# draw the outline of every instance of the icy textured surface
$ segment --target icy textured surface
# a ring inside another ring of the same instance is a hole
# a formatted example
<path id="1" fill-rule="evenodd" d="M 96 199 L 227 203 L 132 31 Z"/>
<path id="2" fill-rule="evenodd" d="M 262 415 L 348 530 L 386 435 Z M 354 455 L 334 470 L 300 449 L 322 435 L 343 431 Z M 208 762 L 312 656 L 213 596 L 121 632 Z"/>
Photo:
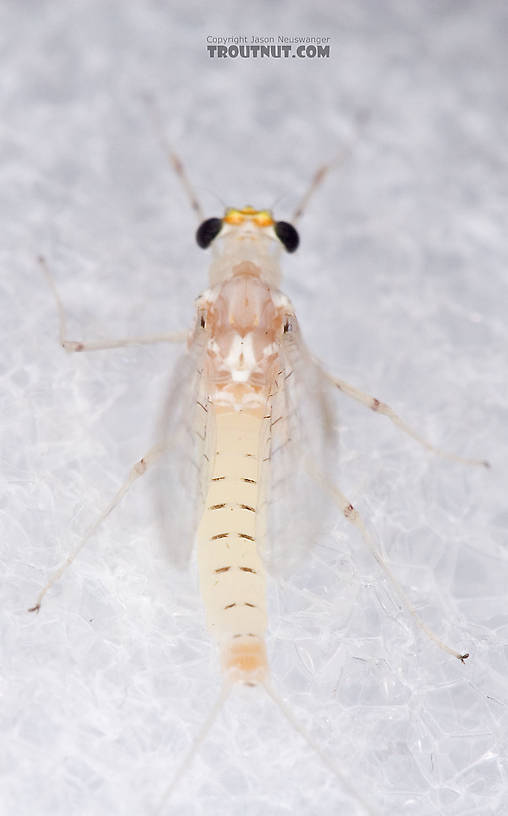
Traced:
<path id="1" fill-rule="evenodd" d="M 458 452 L 492 459 L 490 473 L 434 459 L 380 418 L 340 397 L 342 486 L 366 517 L 421 614 L 451 643 L 472 653 L 464 667 L 416 633 L 354 531 L 342 519 L 320 540 L 308 568 L 287 584 L 271 585 L 269 649 L 275 685 L 303 724 L 369 798 L 376 814 L 482 816 L 507 813 L 507 491 L 508 359 L 506 85 L 508 20 L 505 2 L 336 2 L 186 3 L 63 1 L 3 3 L 0 13 L 2 104 L 0 146 L 2 389 L 1 813 L 10 816 L 148 814 L 219 693 L 220 676 L 205 627 L 194 575 L 174 574 L 157 544 L 148 479 L 140 484 L 50 595 L 38 617 L 26 614 L 46 578 L 149 445 L 161 391 L 177 352 L 164 346 L 69 356 L 57 346 L 55 307 L 34 258 L 47 253 L 67 308 L 72 339 L 185 329 L 192 319 L 193 299 L 205 285 L 207 257 L 193 244 L 194 218 L 153 134 L 140 94 L 151 92 L 158 100 L 169 137 L 181 154 L 210 215 L 221 215 L 222 203 L 269 206 L 280 197 L 277 213 L 286 219 L 317 164 L 351 139 L 356 114 L 368 108 L 372 117 L 345 168 L 330 175 L 301 224 L 302 249 L 285 263 L 285 289 L 293 300 L 309 345 L 337 374 L 387 400 L 432 440 Z M 231 698 L 167 812 L 190 816 L 361 814 L 337 782 L 285 723 L 261 690 L 239 689 Z M 206 57 L 205 34 L 330 34 L 331 60 L 217 61 Z"/>

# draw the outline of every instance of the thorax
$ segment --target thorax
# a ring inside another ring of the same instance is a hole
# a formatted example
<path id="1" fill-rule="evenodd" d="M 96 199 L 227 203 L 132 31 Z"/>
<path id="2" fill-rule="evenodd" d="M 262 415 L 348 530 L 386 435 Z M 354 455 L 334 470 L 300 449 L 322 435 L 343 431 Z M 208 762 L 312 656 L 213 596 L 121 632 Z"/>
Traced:
<path id="1" fill-rule="evenodd" d="M 205 375 L 209 384 L 209 399 L 217 407 L 232 407 L 236 410 L 253 410 L 266 403 L 271 383 L 279 363 L 280 338 L 288 313 L 294 313 L 287 297 L 278 290 L 272 288 L 262 279 L 259 267 L 245 260 L 235 268 L 230 278 L 208 290 L 198 299 L 198 325 L 195 330 L 205 328 L 207 332 Z"/>

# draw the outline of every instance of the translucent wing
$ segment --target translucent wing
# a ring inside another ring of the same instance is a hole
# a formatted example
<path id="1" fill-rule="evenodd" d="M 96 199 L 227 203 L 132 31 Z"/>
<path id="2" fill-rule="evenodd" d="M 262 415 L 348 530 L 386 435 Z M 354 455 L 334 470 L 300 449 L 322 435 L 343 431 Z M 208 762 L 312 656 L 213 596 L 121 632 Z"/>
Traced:
<path id="1" fill-rule="evenodd" d="M 214 412 L 209 407 L 206 379 L 203 374 L 207 338 L 206 331 L 196 334 L 188 352 L 179 359 L 173 372 L 167 397 L 159 424 L 158 439 L 164 450 L 160 466 L 157 470 L 157 496 L 158 512 L 164 541 L 169 550 L 171 559 L 177 566 L 183 566 L 189 559 L 193 546 L 197 527 L 205 498 L 210 466 L 213 466 L 214 440 L 215 433 Z"/>
<path id="2" fill-rule="evenodd" d="M 261 473 L 261 482 L 263 489 L 262 510 L 260 514 L 258 539 L 262 556 L 271 572 L 280 573 L 293 569 L 330 525 L 333 511 L 329 498 L 308 472 L 309 461 L 324 474 L 332 474 L 337 462 L 338 438 L 332 396 L 320 368 L 307 350 L 301 338 L 297 323 L 293 317 L 290 331 L 283 335 L 279 354 L 280 364 L 272 385 L 265 418 L 262 444 L 264 464 Z"/>

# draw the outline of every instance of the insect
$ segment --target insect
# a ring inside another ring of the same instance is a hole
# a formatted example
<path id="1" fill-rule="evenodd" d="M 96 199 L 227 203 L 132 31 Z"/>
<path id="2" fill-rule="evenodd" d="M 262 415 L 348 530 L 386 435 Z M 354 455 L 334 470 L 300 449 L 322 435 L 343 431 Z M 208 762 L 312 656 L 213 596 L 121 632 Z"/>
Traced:
<path id="1" fill-rule="evenodd" d="M 436 449 L 398 417 L 389 406 L 325 371 L 305 346 L 291 301 L 279 288 L 281 276 L 280 260 L 283 252 L 291 254 L 299 247 L 299 234 L 294 226 L 334 162 L 319 168 L 289 223 L 275 218 L 271 211 L 248 206 L 227 208 L 222 217 L 205 218 L 179 159 L 169 150 L 169 158 L 200 221 L 195 238 L 202 249 L 211 248 L 210 287 L 197 298 L 195 323 L 188 339 L 187 351 L 176 365 L 158 428 L 156 444 L 138 461 L 110 503 L 44 587 L 30 611 L 39 611 L 44 596 L 72 563 L 86 542 L 123 498 L 133 483 L 157 462 L 161 523 L 174 563 L 186 564 L 196 543 L 200 588 L 210 632 L 217 645 L 224 677 L 222 694 L 159 804 L 160 814 L 236 683 L 262 687 L 366 813 L 375 812 L 294 718 L 271 685 L 266 649 L 266 570 L 289 570 L 304 559 L 314 537 L 314 516 L 326 517 L 336 507 L 357 530 L 415 622 L 439 647 L 464 663 L 468 654 L 446 645 L 421 619 L 375 546 L 358 511 L 332 481 L 336 456 L 333 387 L 376 413 L 384 414 L 398 427 L 433 452 L 458 462 L 488 466 L 484 460 L 466 459 Z M 44 257 L 40 259 L 58 307 L 60 344 L 69 352 L 81 352 L 141 344 L 182 341 L 182 333 L 99 342 L 78 342 L 67 339 L 65 312 Z M 317 489 L 319 496 L 310 516 L 307 496 Z"/>

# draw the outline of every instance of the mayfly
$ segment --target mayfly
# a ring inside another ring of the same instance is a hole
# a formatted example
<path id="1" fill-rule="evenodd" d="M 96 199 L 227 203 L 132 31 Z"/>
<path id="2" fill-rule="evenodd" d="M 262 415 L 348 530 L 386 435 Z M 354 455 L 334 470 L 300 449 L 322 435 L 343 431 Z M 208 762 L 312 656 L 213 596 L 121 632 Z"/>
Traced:
<path id="1" fill-rule="evenodd" d="M 334 505 L 357 530 L 415 623 L 442 649 L 464 663 L 468 654 L 444 644 L 421 619 L 376 548 L 359 513 L 331 480 L 337 454 L 330 386 L 387 418 L 433 453 L 464 463 L 488 466 L 486 461 L 462 458 L 435 448 L 398 417 L 386 404 L 326 372 L 305 346 L 291 301 L 279 290 L 281 252 L 295 253 L 300 241 L 295 225 L 311 197 L 335 161 L 318 169 L 290 222 L 275 219 L 272 211 L 248 206 L 227 209 L 222 217 L 205 218 L 180 161 L 169 149 L 169 158 L 200 221 L 195 238 L 202 249 L 211 248 L 210 287 L 197 298 L 195 325 L 189 336 L 187 352 L 176 366 L 160 422 L 156 443 L 132 470 L 114 498 L 42 590 L 30 612 L 39 610 L 44 596 L 139 477 L 157 461 L 161 467 L 159 504 L 163 531 L 174 562 L 185 565 L 196 542 L 200 587 L 210 632 L 218 647 L 224 678 L 223 693 L 165 793 L 156 812 L 160 813 L 211 727 L 234 684 L 262 685 L 290 722 L 367 813 L 373 813 L 370 805 L 351 787 L 341 772 L 296 720 L 270 684 L 266 647 L 266 570 L 287 570 L 303 559 L 316 536 L 315 518 L 324 519 Z M 44 258 L 40 259 L 58 306 L 60 343 L 69 353 L 184 339 L 181 333 L 100 342 L 78 342 L 67 339 L 65 312 Z M 317 484 L 320 498 L 313 499 L 310 511 L 308 497 Z"/>

